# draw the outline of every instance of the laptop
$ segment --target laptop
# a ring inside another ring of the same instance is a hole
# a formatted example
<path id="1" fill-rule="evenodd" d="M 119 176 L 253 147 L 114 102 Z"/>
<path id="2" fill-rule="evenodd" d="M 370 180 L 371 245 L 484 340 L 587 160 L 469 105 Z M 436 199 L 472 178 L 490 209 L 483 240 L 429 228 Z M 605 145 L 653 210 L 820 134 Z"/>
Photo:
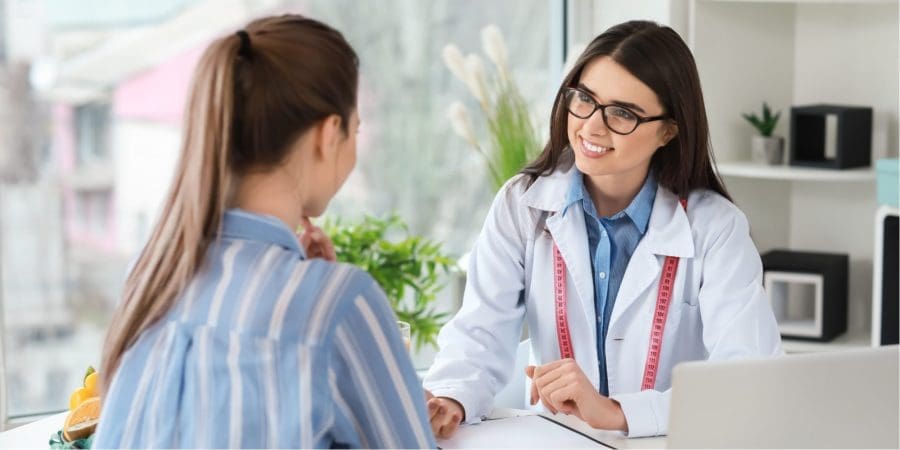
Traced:
<path id="1" fill-rule="evenodd" d="M 683 363 L 674 368 L 667 447 L 676 448 L 898 448 L 900 432 L 900 399 L 898 395 L 900 346 L 793 355 L 766 359 Z"/>

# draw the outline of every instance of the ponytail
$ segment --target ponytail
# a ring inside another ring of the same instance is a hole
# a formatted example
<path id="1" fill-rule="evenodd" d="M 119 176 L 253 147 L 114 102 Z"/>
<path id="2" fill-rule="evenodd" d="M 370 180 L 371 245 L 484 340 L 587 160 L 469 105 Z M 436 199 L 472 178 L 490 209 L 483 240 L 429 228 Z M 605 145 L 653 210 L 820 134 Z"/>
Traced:
<path id="1" fill-rule="evenodd" d="M 122 355 L 136 337 L 170 310 L 178 294 L 185 288 L 199 268 L 209 244 L 209 239 L 219 228 L 231 187 L 231 175 L 228 169 L 228 144 L 230 140 L 234 100 L 234 63 L 240 44 L 238 36 L 228 36 L 217 41 L 203 54 L 191 84 L 193 94 L 187 106 L 185 129 L 180 160 L 173 185 L 167 196 L 162 214 L 125 284 L 124 297 L 117 309 L 107 335 L 101 367 L 103 390 L 107 389 L 112 375 L 118 367 Z"/>

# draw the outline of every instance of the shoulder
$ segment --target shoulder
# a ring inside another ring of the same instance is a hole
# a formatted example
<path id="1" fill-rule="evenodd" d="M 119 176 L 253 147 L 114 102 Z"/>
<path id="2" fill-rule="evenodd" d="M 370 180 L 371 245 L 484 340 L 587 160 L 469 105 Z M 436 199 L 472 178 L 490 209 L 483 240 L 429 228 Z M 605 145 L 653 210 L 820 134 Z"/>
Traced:
<path id="1" fill-rule="evenodd" d="M 696 190 L 690 194 L 688 200 L 687 215 L 696 240 L 709 244 L 723 237 L 736 236 L 749 238 L 749 224 L 746 216 L 740 208 L 731 201 L 715 191 L 707 190 Z"/>
<path id="2" fill-rule="evenodd" d="M 319 293 L 319 301 L 324 307 L 339 308 L 358 297 L 369 295 L 373 289 L 378 289 L 377 284 L 369 273 L 354 265 L 340 262 L 333 262 L 317 259 L 308 262 L 314 267 L 310 268 L 318 273 Z"/>
<path id="3" fill-rule="evenodd" d="M 361 314 L 368 317 L 374 316 L 382 319 L 393 314 L 388 301 L 381 287 L 370 274 L 353 264 L 322 262 L 329 265 L 331 269 L 331 274 L 323 283 L 321 290 L 323 307 L 332 310 L 331 317 L 333 321 L 345 321 L 350 317 Z"/>
<path id="4" fill-rule="evenodd" d="M 495 197 L 494 204 L 501 203 L 512 205 L 518 205 L 522 203 L 522 197 L 532 185 L 530 182 L 530 176 L 520 173 L 507 180 L 499 190 Z"/>

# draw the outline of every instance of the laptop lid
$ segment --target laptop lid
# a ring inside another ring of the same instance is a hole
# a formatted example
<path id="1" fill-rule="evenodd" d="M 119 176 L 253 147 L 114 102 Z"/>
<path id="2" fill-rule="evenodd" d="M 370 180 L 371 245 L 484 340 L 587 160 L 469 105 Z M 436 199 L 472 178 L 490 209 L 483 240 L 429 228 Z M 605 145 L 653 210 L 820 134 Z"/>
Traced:
<path id="1" fill-rule="evenodd" d="M 669 448 L 897 448 L 900 432 L 900 399 L 898 395 L 900 346 L 795 355 L 764 359 L 682 363 L 674 369 L 667 444 Z"/>

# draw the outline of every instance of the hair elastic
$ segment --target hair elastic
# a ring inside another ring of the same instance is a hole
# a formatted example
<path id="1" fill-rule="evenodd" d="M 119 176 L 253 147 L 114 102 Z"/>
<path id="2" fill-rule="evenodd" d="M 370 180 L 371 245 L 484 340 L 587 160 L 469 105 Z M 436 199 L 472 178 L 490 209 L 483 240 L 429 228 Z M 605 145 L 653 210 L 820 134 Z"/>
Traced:
<path id="1" fill-rule="evenodd" d="M 245 56 L 249 56 L 251 48 L 251 43 L 249 35 L 245 30 L 238 30 L 235 34 L 240 38 L 241 42 L 239 50 L 239 54 Z"/>

